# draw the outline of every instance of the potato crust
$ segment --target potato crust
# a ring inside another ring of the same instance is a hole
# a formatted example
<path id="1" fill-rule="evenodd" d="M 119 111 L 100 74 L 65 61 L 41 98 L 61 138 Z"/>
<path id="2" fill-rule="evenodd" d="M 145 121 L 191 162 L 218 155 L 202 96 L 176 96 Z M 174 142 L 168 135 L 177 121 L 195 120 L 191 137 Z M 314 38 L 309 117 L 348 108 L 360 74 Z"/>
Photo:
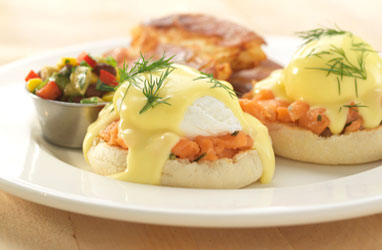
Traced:
<path id="1" fill-rule="evenodd" d="M 254 67 L 267 58 L 261 48 L 261 45 L 265 43 L 262 37 L 251 31 L 243 27 L 228 21 L 218 19 L 210 16 L 198 14 L 179 14 L 152 20 L 142 24 L 134 29 L 132 33 L 132 49 L 139 50 L 148 53 L 155 51 L 156 54 L 162 54 L 165 50 L 163 44 L 178 50 L 181 48 L 193 55 L 184 61 L 197 64 L 199 69 L 207 69 L 220 72 L 218 68 L 227 63 L 233 71 Z"/>
<path id="2" fill-rule="evenodd" d="M 224 46 L 244 46 L 248 43 L 253 42 L 260 45 L 265 43 L 264 39 L 257 34 L 241 26 L 225 20 L 215 18 L 211 16 L 200 14 L 177 14 L 151 20 L 143 24 L 146 26 L 158 29 L 167 29 L 172 28 L 198 36 L 215 37 L 219 38 L 218 44 Z"/>
<path id="3" fill-rule="evenodd" d="M 141 24 L 134 28 L 131 33 L 132 39 L 130 46 L 124 50 L 118 49 L 107 52 L 105 56 L 111 55 L 116 58 L 121 65 L 124 60 L 131 62 L 139 58 L 141 52 L 147 57 L 160 58 L 164 53 L 168 56 L 174 56 L 174 61 L 184 63 L 201 71 L 212 74 L 219 80 L 228 80 L 232 73 L 238 70 L 251 68 L 255 67 L 265 60 L 266 56 L 261 47 L 262 44 L 265 44 L 264 39 L 255 33 L 241 26 L 228 21 L 215 18 L 211 16 L 199 14 L 179 14 L 151 20 Z"/>

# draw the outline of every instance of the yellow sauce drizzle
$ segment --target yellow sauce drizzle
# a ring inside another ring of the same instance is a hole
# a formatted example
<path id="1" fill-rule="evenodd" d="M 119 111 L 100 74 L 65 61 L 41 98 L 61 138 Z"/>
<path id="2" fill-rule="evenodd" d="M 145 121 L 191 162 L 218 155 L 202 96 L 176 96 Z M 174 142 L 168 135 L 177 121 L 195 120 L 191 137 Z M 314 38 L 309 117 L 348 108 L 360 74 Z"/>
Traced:
<path id="1" fill-rule="evenodd" d="M 139 112 L 146 103 L 147 99 L 143 94 L 141 89 L 133 85 L 128 89 L 128 83 L 121 85 L 114 95 L 112 108 L 108 107 L 101 112 L 97 121 L 90 126 L 83 147 L 85 158 L 88 151 L 101 130 L 105 128 L 110 122 L 120 117 L 119 132 L 129 149 L 127 160 L 127 167 L 124 172 L 113 175 L 112 177 L 119 180 L 151 184 L 160 184 L 162 169 L 170 154 L 171 150 L 181 137 L 187 136 L 179 128 L 187 109 L 196 99 L 206 96 L 211 96 L 224 103 L 234 114 L 239 121 L 245 133 L 249 134 L 254 139 L 254 147 L 257 151 L 263 163 L 263 174 L 260 180 L 263 184 L 271 181 L 274 171 L 275 160 L 270 138 L 266 127 L 250 115 L 243 113 L 236 98 L 232 98 L 224 88 L 211 88 L 212 84 L 205 79 L 193 80 L 201 76 L 198 71 L 186 66 L 174 64 L 174 70 L 165 81 L 165 86 L 159 94 L 164 98 L 170 98 L 166 101 L 171 105 L 161 104 L 156 106 L 139 115 Z M 136 83 L 142 87 L 144 77 L 148 78 L 150 73 L 144 73 Z M 151 73 L 154 77 L 159 77 L 163 70 Z M 231 88 L 228 82 L 220 81 Z"/>
<path id="2" fill-rule="evenodd" d="M 328 36 L 311 42 L 299 49 L 285 69 L 275 71 L 267 78 L 257 83 L 254 89 L 255 93 L 262 89 L 271 89 L 275 96 L 292 102 L 298 100 L 306 101 L 312 108 L 317 107 L 322 107 L 326 108 L 326 114 L 330 120 L 329 128 L 333 134 L 338 134 L 342 132 L 345 126 L 349 108 L 343 106 L 353 102 L 368 107 L 360 107 L 358 110 L 363 118 L 365 128 L 373 128 L 378 127 L 382 119 L 382 61 L 377 52 L 373 52 L 372 47 L 356 36 L 349 34 L 344 35 Z M 337 76 L 333 74 L 327 75 L 327 72 L 312 68 L 328 68 L 328 61 L 332 60 L 334 55 L 324 54 L 317 56 L 312 56 L 311 53 L 319 53 L 323 51 L 327 51 L 334 46 L 338 48 L 342 48 L 351 63 L 357 65 L 360 53 L 351 46 L 357 43 L 365 43 L 366 49 L 370 50 L 365 57 L 365 69 L 367 76 L 367 80 L 357 79 L 357 92 L 355 88 L 354 78 L 349 76 L 344 76 L 340 82 L 340 89 L 339 91 Z"/>

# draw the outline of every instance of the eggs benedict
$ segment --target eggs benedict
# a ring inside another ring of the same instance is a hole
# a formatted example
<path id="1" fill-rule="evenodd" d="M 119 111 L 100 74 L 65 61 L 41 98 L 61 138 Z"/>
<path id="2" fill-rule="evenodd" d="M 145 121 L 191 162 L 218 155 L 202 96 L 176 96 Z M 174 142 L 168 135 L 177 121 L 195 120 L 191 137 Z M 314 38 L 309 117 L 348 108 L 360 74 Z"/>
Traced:
<path id="1" fill-rule="evenodd" d="M 262 121 L 269 128 L 276 154 L 293 159 L 310 162 L 328 164 L 351 164 L 369 162 L 382 159 L 382 61 L 378 53 L 366 42 L 350 32 L 337 29 L 320 28 L 306 32 L 299 33 L 304 40 L 304 44 L 299 48 L 290 62 L 284 69 L 275 71 L 267 78 L 257 83 L 254 88 L 246 97 L 240 101 L 244 111 L 253 115 Z"/>
<path id="2" fill-rule="evenodd" d="M 163 59 L 148 63 L 143 57 L 129 70 L 122 70 L 119 75 L 123 82 L 116 91 L 112 102 L 101 111 L 97 120 L 89 128 L 83 144 L 83 151 L 94 172 L 124 181 L 148 184 L 200 188 L 238 188 L 251 184 L 259 179 L 263 183 L 271 182 L 274 171 L 274 156 L 267 128 L 251 115 L 242 112 L 236 95 L 229 83 L 217 80 L 211 75 L 200 72 L 187 66 L 170 63 L 164 67 L 158 67 Z"/>

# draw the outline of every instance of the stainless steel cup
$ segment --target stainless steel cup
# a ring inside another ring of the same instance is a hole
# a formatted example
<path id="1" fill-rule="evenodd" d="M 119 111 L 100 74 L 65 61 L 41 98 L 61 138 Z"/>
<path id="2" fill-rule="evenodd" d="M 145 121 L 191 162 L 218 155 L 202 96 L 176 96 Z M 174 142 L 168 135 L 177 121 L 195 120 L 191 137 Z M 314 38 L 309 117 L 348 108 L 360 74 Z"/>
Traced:
<path id="1" fill-rule="evenodd" d="M 105 106 L 105 103 L 97 104 L 83 104 L 62 102 L 43 99 L 33 94 L 28 91 L 33 100 L 37 112 L 40 125 L 45 139 L 54 144 L 61 146 L 73 148 L 81 148 L 83 140 L 86 134 L 88 126 L 97 119 L 99 111 Z"/>

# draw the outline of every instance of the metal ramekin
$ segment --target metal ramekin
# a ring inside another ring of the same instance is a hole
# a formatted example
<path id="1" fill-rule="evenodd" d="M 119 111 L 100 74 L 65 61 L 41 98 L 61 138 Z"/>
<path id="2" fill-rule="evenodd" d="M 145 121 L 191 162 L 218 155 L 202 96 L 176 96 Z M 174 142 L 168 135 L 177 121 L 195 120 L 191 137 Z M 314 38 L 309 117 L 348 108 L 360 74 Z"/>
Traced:
<path id="1" fill-rule="evenodd" d="M 57 145 L 72 148 L 81 148 L 82 146 L 83 140 L 86 134 L 88 126 L 96 120 L 100 111 L 105 105 L 107 103 L 93 104 L 88 104 L 70 103 L 43 99 L 26 90 L 32 98 L 37 112 L 40 125 L 45 139 L 50 142 Z"/>

